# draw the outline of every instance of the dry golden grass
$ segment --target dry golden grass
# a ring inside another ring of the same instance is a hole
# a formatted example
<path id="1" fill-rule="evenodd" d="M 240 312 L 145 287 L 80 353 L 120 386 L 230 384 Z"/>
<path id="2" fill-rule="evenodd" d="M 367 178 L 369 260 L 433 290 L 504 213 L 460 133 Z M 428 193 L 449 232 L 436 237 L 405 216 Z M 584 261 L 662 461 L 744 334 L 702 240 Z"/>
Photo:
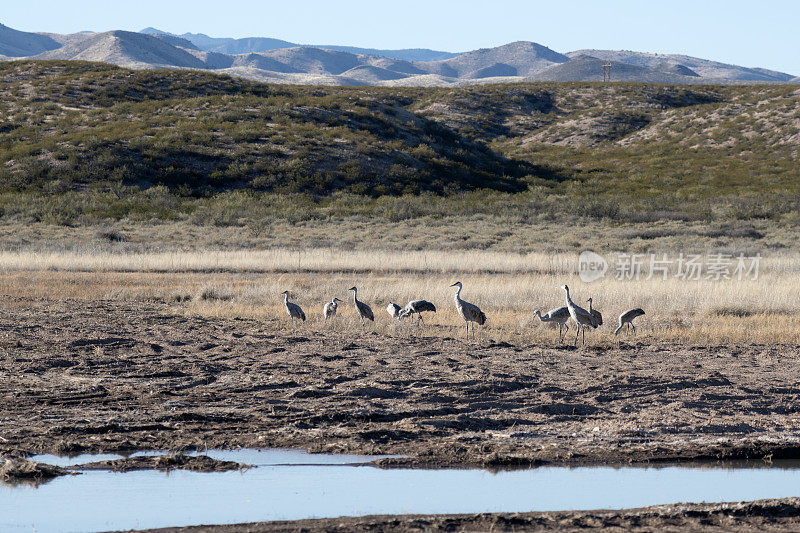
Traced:
<path id="1" fill-rule="evenodd" d="M 800 343 L 800 254 L 762 258 L 758 280 L 688 281 L 674 278 L 631 281 L 610 278 L 586 284 L 575 275 L 576 255 L 510 254 L 491 252 L 332 252 L 328 250 L 294 251 L 279 249 L 262 251 L 128 254 L 109 254 L 5 252 L 0 255 L 0 293 L 46 298 L 153 300 L 169 302 L 177 312 L 210 316 L 247 317 L 273 322 L 277 328 L 287 320 L 280 292 L 289 289 L 292 300 L 302 306 L 310 319 L 300 327 L 310 330 L 326 327 L 359 332 L 361 328 L 347 288 L 357 284 L 360 298 L 372 306 L 377 321 L 369 327 L 385 334 L 403 334 L 384 310 L 390 300 L 402 305 L 410 299 L 424 298 L 436 303 L 439 313 L 429 316 L 426 334 L 450 336 L 463 334 L 463 322 L 454 311 L 452 282 L 463 281 L 463 298 L 480 306 L 489 318 L 485 327 L 475 329 L 484 338 L 539 342 L 556 338 L 553 329 L 533 320 L 534 312 L 564 305 L 563 283 L 570 284 L 575 302 L 581 305 L 592 295 L 595 307 L 603 312 L 605 324 L 598 330 L 587 333 L 587 342 L 612 341 L 617 315 L 632 307 L 643 307 L 648 314 L 636 320 L 640 337 L 688 343 L 726 343 L 731 342 Z M 322 304 L 336 296 L 345 301 L 334 324 L 324 324 L 321 315 Z"/>
<path id="2" fill-rule="evenodd" d="M 428 251 L 342 251 L 329 248 L 297 250 L 277 248 L 265 250 L 218 250 L 129 253 L 66 251 L 0 251 L 0 268 L 8 270 L 47 270 L 81 272 L 270 272 L 315 273 L 338 272 L 381 273 L 457 273 L 461 272 L 512 273 L 552 272 L 559 273 L 574 270 L 575 256 L 564 254 L 519 254 L 485 251 L 450 251 L 446 252 Z"/>

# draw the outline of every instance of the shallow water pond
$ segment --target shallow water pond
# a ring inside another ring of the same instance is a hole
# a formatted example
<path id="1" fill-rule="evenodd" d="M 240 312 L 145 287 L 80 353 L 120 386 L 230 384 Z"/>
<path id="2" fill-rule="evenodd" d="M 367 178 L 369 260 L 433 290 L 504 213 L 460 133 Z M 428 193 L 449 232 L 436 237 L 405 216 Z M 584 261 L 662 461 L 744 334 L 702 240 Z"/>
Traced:
<path id="1" fill-rule="evenodd" d="M 680 502 L 717 502 L 800 496 L 800 465 L 796 462 L 768 465 L 743 465 L 680 467 L 541 467 L 533 469 L 493 472 L 475 469 L 453 470 L 389 469 L 352 465 L 377 458 L 366 456 L 308 454 L 292 450 L 204 451 L 210 457 L 255 465 L 254 469 L 217 473 L 138 471 L 123 473 L 90 470 L 80 475 L 60 477 L 37 488 L 26 486 L 0 486 L 0 531 L 23 532 L 101 531 L 191 525 L 379 514 L 500 512 L 626 508 Z M 118 455 L 65 457 L 39 456 L 33 459 L 63 466 L 118 457 Z"/>

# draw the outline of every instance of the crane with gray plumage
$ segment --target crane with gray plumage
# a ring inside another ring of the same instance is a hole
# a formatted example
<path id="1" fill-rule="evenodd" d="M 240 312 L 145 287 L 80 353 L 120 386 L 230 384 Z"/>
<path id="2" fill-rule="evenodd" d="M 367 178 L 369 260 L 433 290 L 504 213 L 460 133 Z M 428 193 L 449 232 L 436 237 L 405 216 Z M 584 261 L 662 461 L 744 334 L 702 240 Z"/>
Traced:
<path id="1" fill-rule="evenodd" d="M 405 318 L 404 309 L 397 304 L 390 301 L 386 308 L 387 313 L 393 318 L 399 321 Z"/>
<path id="2" fill-rule="evenodd" d="M 353 291 L 354 304 L 362 322 L 362 328 L 365 328 L 365 319 L 367 319 L 374 322 L 374 315 L 370 307 L 366 303 L 362 302 L 357 299 L 357 287 L 353 286 L 348 290 Z"/>
<path id="3" fill-rule="evenodd" d="M 576 324 L 577 328 L 576 335 L 573 345 L 577 345 L 578 334 L 583 333 L 583 342 L 585 345 L 585 327 L 591 327 L 595 329 L 598 327 L 597 322 L 593 316 L 585 309 L 575 304 L 570 297 L 569 287 L 566 284 L 561 287 L 566 292 L 566 302 L 572 319 Z"/>
<path id="4" fill-rule="evenodd" d="M 436 308 L 434 304 L 428 301 L 419 299 L 421 300 L 415 300 L 409 301 L 403 310 L 406 316 L 410 316 L 417 313 L 418 318 L 418 322 L 421 322 L 424 326 L 424 321 L 421 314 L 423 312 L 436 312 Z"/>
<path id="5" fill-rule="evenodd" d="M 559 342 L 563 342 L 562 333 L 562 327 L 564 332 L 564 338 L 568 329 L 567 322 L 571 317 L 568 307 L 564 306 L 562 307 L 552 309 L 544 315 L 541 314 L 540 310 L 536 310 L 534 316 L 544 323 L 556 323 L 559 327 L 559 332 L 558 336 Z"/>
<path id="6" fill-rule="evenodd" d="M 640 308 L 635 308 L 627 311 L 621 314 L 618 319 L 619 321 L 619 327 L 615 331 L 615 336 L 619 333 L 622 328 L 626 325 L 633 329 L 633 334 L 635 337 L 636 329 L 633 324 L 633 320 L 639 316 L 645 315 L 645 312 Z"/>
<path id="7" fill-rule="evenodd" d="M 591 297 L 586 300 L 589 304 L 589 312 L 594 318 L 597 323 L 597 326 L 601 326 L 603 324 L 602 315 L 600 312 L 592 307 L 593 299 Z"/>
<path id="8" fill-rule="evenodd" d="M 338 303 L 342 303 L 342 301 L 335 296 L 331 301 L 324 304 L 323 309 L 323 313 L 325 320 L 332 319 L 336 315 L 338 307 Z"/>
<path id="9" fill-rule="evenodd" d="M 304 321 L 306 320 L 306 316 L 300 306 L 288 300 L 289 296 L 289 290 L 283 291 L 284 299 L 284 304 L 291 321 L 293 327 L 294 325 L 294 320 L 297 319 Z"/>
<path id="10" fill-rule="evenodd" d="M 460 294 L 463 287 L 462 283 L 460 281 L 451 285 L 451 287 L 458 287 L 454 297 L 456 307 L 461 317 L 465 320 L 467 331 L 467 340 L 469 337 L 469 324 L 472 323 L 472 333 L 474 339 L 474 324 L 478 322 L 479 326 L 484 324 L 486 320 L 486 315 L 481 311 L 479 307 L 471 303 L 465 301 L 460 298 Z"/>

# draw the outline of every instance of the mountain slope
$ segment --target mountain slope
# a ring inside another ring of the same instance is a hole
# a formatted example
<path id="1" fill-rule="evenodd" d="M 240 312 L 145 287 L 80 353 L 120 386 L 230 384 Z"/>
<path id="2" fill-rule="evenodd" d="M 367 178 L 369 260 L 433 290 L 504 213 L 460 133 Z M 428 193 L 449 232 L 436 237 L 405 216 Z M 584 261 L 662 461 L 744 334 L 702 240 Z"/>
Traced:
<path id="1" fill-rule="evenodd" d="M 400 79 L 405 77 L 405 75 L 375 66 L 365 65 L 361 65 L 350 69 L 342 73 L 342 76 L 362 82 L 367 84 Z"/>
<path id="2" fill-rule="evenodd" d="M 602 60 L 592 56 L 582 55 L 574 57 L 567 62 L 555 65 L 528 77 L 528 81 L 603 81 L 603 65 L 608 60 Z M 611 61 L 611 73 L 613 81 L 630 81 L 654 83 L 700 83 L 702 78 L 672 73 L 620 62 Z"/>
<path id="3" fill-rule="evenodd" d="M 287 48 L 263 52 L 258 55 L 282 64 L 290 68 L 287 72 L 300 72 L 312 74 L 332 74 L 337 75 L 363 64 L 361 57 L 351 53 L 302 47 Z"/>
<path id="4" fill-rule="evenodd" d="M 230 66 L 239 67 L 245 67 L 254 68 L 267 71 L 283 73 L 297 73 L 304 72 L 286 63 L 277 60 L 264 54 L 254 53 L 233 56 L 233 64 Z"/>
<path id="5" fill-rule="evenodd" d="M 494 48 L 477 50 L 465 53 L 451 59 L 434 62 L 419 62 L 414 65 L 428 73 L 451 77 L 474 79 L 495 76 L 528 76 L 558 63 L 566 62 L 569 58 L 537 43 L 520 41 Z"/>
<path id="6" fill-rule="evenodd" d="M 117 30 L 103 33 L 91 34 L 84 39 L 73 42 L 55 50 L 36 55 L 33 59 L 54 59 L 98 61 L 134 68 L 165 67 L 196 68 L 207 68 L 202 61 L 185 50 L 172 45 L 154 36 Z"/>
<path id="7" fill-rule="evenodd" d="M 62 45 L 48 36 L 39 34 L 19 31 L 0 24 L 0 54 L 9 57 L 21 57 L 33 55 L 58 48 Z"/>
<path id="8" fill-rule="evenodd" d="M 789 74 L 764 69 L 743 67 L 684 55 L 672 54 L 661 54 L 626 51 L 602 50 L 587 49 L 570 52 L 566 56 L 573 57 L 588 55 L 601 59 L 615 61 L 645 67 L 654 68 L 665 61 L 680 64 L 691 69 L 702 77 L 746 81 L 761 81 L 784 82 L 792 78 Z"/>
<path id="9" fill-rule="evenodd" d="M 506 159 L 482 143 L 405 109 L 396 95 L 360 88 L 332 89 L 267 85 L 200 72 L 163 70 L 133 71 L 103 64 L 68 61 L 0 61 L 0 98 L 23 102 L 31 124 L 0 122 L 0 146 L 18 147 L 0 154 L 0 189 L 46 186 L 54 181 L 75 189 L 120 179 L 126 186 L 148 188 L 159 185 L 191 192 L 238 190 L 244 189 L 324 195 L 340 192 L 373 195 L 431 192 L 439 194 L 483 188 L 516 192 L 526 189 L 522 178 L 532 171 L 530 165 Z M 33 119 L 44 105 L 47 112 L 70 122 Z M 39 161 L 39 154 L 55 154 L 46 164 Z M 377 67 L 365 67 L 370 73 L 379 73 Z M 28 94 L 21 96 L 23 85 Z"/>
<path id="10" fill-rule="evenodd" d="M 199 48 L 190 41 L 180 37 L 167 34 L 152 34 L 153 36 L 162 40 L 174 46 L 175 46 L 190 50 L 199 50 Z"/>

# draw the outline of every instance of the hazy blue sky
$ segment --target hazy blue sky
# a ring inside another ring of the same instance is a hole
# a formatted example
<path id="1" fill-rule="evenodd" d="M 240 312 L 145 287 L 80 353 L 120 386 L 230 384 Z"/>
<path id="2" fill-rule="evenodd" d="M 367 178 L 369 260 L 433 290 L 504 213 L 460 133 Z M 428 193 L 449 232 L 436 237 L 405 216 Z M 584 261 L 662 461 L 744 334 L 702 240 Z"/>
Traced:
<path id="1" fill-rule="evenodd" d="M 20 30 L 68 33 L 84 30 L 101 31 L 120 29 L 137 31 L 150 25 L 174 33 L 194 32 L 233 37 L 260 36 L 273 37 L 305 44 L 341 44 L 380 48 L 420 47 L 459 52 L 520 40 L 531 40 L 562 52 L 583 48 L 623 49 L 649 52 L 680 53 L 747 66 L 761 66 L 800 75 L 800 0 L 673 0 L 669 1 L 627 0 L 610 1 L 590 0 L 478 0 L 404 0 L 388 2 L 377 0 L 288 0 L 278 1 L 258 0 L 144 0 L 112 2 L 105 0 L 31 0 L 12 2 L 4 0 L 0 15 L 1 23 Z"/>

